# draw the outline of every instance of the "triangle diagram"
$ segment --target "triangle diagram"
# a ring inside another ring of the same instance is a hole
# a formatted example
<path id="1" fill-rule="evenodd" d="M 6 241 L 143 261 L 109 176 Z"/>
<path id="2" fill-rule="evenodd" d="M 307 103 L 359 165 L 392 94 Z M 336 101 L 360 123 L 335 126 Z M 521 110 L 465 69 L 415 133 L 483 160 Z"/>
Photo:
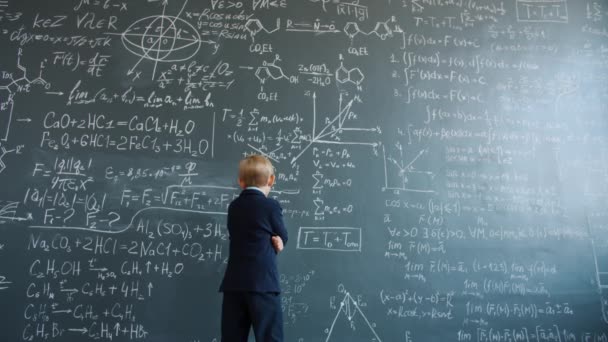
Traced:
<path id="1" fill-rule="evenodd" d="M 372 342 L 382 342 L 375 330 L 374 325 L 370 322 L 357 303 L 347 291 L 344 299 L 340 302 L 340 306 L 332 323 L 328 331 L 325 342 L 359 341 Z"/>

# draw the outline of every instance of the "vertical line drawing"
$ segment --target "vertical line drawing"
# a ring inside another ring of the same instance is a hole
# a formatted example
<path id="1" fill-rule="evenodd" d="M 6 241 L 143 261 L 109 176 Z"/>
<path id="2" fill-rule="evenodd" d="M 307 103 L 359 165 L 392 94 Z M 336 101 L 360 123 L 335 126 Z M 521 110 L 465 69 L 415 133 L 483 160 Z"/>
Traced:
<path id="1" fill-rule="evenodd" d="M 608 288 L 608 281 L 606 284 L 602 284 L 602 278 L 604 277 L 608 278 L 608 271 L 602 271 L 600 268 L 598 255 L 595 243 L 595 238 L 591 230 L 591 226 L 590 224 L 588 215 L 586 215 L 587 227 L 588 232 L 590 240 L 595 271 L 595 280 L 597 284 L 598 290 L 600 297 L 600 304 L 602 315 L 604 322 L 608 324 L 608 298 L 604 298 L 604 294 Z"/>
<path id="2" fill-rule="evenodd" d="M 211 157 L 214 158 L 214 154 L 215 138 L 216 117 L 216 112 L 214 111 L 213 115 L 212 132 L 211 151 Z"/>

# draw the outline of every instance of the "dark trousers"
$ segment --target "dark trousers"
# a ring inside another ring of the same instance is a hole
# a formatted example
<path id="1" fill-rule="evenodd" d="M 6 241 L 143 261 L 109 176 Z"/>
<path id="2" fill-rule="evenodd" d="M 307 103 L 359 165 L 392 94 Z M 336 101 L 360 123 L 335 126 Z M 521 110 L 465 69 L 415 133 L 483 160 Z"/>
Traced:
<path id="1" fill-rule="evenodd" d="M 253 327 L 256 342 L 283 342 L 283 321 L 280 294 L 276 293 L 254 292 L 224 292 L 223 296 L 221 329 L 222 335 L 221 342 L 246 342 L 251 327 Z"/>

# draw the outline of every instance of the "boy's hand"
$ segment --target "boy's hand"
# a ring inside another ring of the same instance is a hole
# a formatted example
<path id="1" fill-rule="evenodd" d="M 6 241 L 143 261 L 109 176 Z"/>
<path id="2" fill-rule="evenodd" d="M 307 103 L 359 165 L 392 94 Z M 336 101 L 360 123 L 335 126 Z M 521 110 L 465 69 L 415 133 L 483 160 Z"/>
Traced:
<path id="1" fill-rule="evenodd" d="M 284 248 L 283 240 L 278 236 L 272 236 L 271 241 L 274 248 L 277 253 L 281 252 Z"/>

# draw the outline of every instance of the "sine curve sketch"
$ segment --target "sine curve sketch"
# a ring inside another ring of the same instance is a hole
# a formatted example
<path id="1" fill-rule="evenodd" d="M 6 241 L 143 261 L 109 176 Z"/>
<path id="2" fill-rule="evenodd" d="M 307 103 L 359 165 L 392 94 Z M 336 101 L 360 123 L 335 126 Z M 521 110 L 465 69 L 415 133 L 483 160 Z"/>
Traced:
<path id="1" fill-rule="evenodd" d="M 189 60 L 193 57 L 200 51 L 202 43 L 216 44 L 214 41 L 204 41 L 193 25 L 180 17 L 189 1 L 185 1 L 179 12 L 174 16 L 166 14 L 166 8 L 167 2 L 163 3 L 163 7 L 162 14 L 144 17 L 134 22 L 122 33 L 105 33 L 109 35 L 119 35 L 125 49 L 140 59 L 128 70 L 127 75 L 131 75 L 135 73 L 135 78 L 141 77 L 141 72 L 135 72 L 138 66 L 145 60 L 153 62 L 152 79 L 155 78 L 158 63 L 181 62 Z"/>

